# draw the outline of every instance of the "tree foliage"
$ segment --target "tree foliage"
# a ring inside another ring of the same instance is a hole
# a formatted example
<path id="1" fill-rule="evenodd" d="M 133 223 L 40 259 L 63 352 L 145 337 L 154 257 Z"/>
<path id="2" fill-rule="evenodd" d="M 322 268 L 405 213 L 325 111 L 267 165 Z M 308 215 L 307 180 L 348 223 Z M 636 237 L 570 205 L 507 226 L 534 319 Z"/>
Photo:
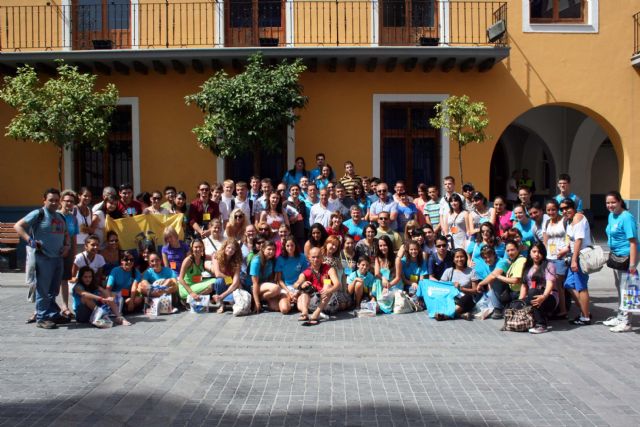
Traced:
<path id="1" fill-rule="evenodd" d="M 450 138 L 450 141 L 458 146 L 460 179 L 464 183 L 462 163 L 462 148 L 467 145 L 473 142 L 478 143 L 482 143 L 488 139 L 485 130 L 489 123 L 486 106 L 481 102 L 470 102 L 469 97 L 465 95 L 461 96 L 451 96 L 435 106 L 436 116 L 429 120 L 430 124 L 435 128 L 440 129 Z"/>
<path id="2" fill-rule="evenodd" d="M 61 60 L 57 60 L 57 76 L 41 83 L 34 68 L 28 65 L 18 68 L 16 76 L 5 76 L 4 85 L 0 90 L 0 99 L 18 111 L 7 126 L 5 135 L 19 140 L 32 141 L 41 144 L 50 143 L 58 147 L 58 175 L 60 188 L 62 186 L 61 166 L 63 150 L 86 144 L 98 149 L 104 146 L 111 124 L 111 119 L 118 97 L 118 92 L 114 84 L 108 84 L 102 91 L 96 92 L 94 88 L 96 75 L 79 73 L 77 68 L 66 64 Z"/>
<path id="3" fill-rule="evenodd" d="M 265 66 L 261 53 L 249 57 L 247 67 L 243 72 L 231 77 L 222 69 L 202 85 L 200 92 L 184 97 L 187 105 L 195 103 L 205 115 L 203 124 L 192 129 L 201 147 L 209 149 L 217 156 L 225 158 L 234 158 L 249 151 L 259 152 L 260 147 L 269 152 L 278 152 L 283 148 L 282 131 L 284 127 L 293 125 L 299 118 L 297 111 L 307 104 L 308 98 L 302 94 L 302 87 L 299 83 L 299 75 L 307 69 L 300 58 L 291 63 L 283 62 L 274 66 Z"/>

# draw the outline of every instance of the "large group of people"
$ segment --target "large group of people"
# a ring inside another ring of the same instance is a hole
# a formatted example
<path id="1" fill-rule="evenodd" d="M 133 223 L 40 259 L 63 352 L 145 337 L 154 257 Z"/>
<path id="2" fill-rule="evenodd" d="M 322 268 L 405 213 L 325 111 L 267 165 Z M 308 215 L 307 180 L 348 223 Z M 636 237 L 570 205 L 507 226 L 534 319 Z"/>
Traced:
<path id="1" fill-rule="evenodd" d="M 592 324 L 587 275 L 580 269 L 579 252 L 592 244 L 589 221 L 582 210 L 582 200 L 570 190 L 571 178 L 565 174 L 558 176 L 558 195 L 543 203 L 532 201 L 532 181 L 525 172 L 524 181 L 509 183 L 509 197 L 497 196 L 491 202 L 471 184 L 464 184 L 458 194 L 454 177 L 444 177 L 441 196 L 439 186 L 419 184 L 412 198 L 403 181 L 391 183 L 357 175 L 352 161 L 344 162 L 344 175 L 338 178 L 322 153 L 317 154 L 315 168 L 309 171 L 300 157 L 279 183 L 253 176 L 248 182 L 227 180 L 214 186 L 202 180 L 193 199 L 172 186 L 135 196 L 131 184 L 105 188 L 98 203 L 90 207 L 94 195 L 85 187 L 78 191 L 49 189 L 44 192 L 43 208 L 32 211 L 16 224 L 16 231 L 28 243 L 37 276 L 35 313 L 28 321 L 48 330 L 73 320 L 87 323 L 96 306 L 108 306 L 117 324 L 130 325 L 124 314 L 141 312 L 151 296 L 171 295 L 178 309 L 206 295 L 221 314 L 233 300 L 233 292 L 239 289 L 251 293 L 254 314 L 266 310 L 286 314 L 295 311 L 304 326 L 314 326 L 335 312 L 358 310 L 363 302 L 383 313 L 392 313 L 394 291 L 405 292 L 421 305 L 420 284 L 425 279 L 448 283 L 457 289 L 455 316 L 436 315 L 436 320 L 503 318 L 505 308 L 514 300 L 524 300 L 533 307 L 535 324 L 530 333 L 546 333 L 550 319 L 569 319 L 570 302 L 574 300 L 578 314 L 569 321 L 575 325 Z M 625 272 L 636 274 L 637 254 L 637 225 L 617 190 L 605 196 L 609 216 L 606 231 L 612 258 L 619 261 L 614 270 L 614 284 L 619 288 Z M 172 226 L 165 229 L 162 243 L 145 242 L 136 250 L 120 250 L 118 233 L 105 230 L 107 216 L 115 219 L 138 215 L 164 215 L 183 214 L 183 237 Z M 631 330 L 629 314 L 621 312 L 603 322 L 615 333 Z"/>

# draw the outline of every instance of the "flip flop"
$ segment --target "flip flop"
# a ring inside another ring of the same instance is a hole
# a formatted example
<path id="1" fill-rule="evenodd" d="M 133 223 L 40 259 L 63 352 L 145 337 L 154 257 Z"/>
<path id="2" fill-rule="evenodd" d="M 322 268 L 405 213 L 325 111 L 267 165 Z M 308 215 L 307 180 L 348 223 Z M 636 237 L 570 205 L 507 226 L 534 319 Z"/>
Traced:
<path id="1" fill-rule="evenodd" d="M 299 320 L 297 321 L 304 322 L 309 320 L 309 316 L 307 315 L 301 314 L 298 319 Z"/>
<path id="2" fill-rule="evenodd" d="M 310 320 L 305 322 L 300 325 L 307 327 L 319 325 L 320 321 L 316 319 L 312 319 Z"/>

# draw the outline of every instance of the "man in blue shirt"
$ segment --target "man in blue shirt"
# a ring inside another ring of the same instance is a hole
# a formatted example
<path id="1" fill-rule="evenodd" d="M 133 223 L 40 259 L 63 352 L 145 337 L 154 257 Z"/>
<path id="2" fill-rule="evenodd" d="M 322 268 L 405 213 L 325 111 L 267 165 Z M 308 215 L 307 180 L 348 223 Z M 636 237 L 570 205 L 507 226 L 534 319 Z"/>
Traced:
<path id="1" fill-rule="evenodd" d="M 369 218 L 370 222 L 377 222 L 379 214 L 382 212 L 388 212 L 390 221 L 391 221 L 388 225 L 390 229 L 394 230 L 398 227 L 396 221 L 398 214 L 397 204 L 388 194 L 388 187 L 386 183 L 381 182 L 377 187 L 376 190 L 378 196 L 378 200 L 372 203 L 370 207 L 370 216 Z"/>
<path id="2" fill-rule="evenodd" d="M 317 153 L 316 156 L 316 163 L 317 167 L 313 169 L 309 172 L 309 181 L 314 182 L 317 177 L 321 175 L 322 169 L 326 164 L 325 159 L 325 153 Z M 331 173 L 329 177 L 330 182 L 335 180 L 335 175 L 331 167 Z"/>
<path id="3" fill-rule="evenodd" d="M 14 228 L 21 238 L 36 250 L 35 257 L 37 279 L 36 290 L 36 326 L 45 329 L 55 329 L 57 324 L 68 323 L 69 319 L 60 315 L 58 306 L 55 301 L 63 274 L 63 257 L 67 256 L 70 249 L 70 238 L 66 225 L 64 217 L 57 211 L 60 205 L 60 192 L 56 189 L 51 188 L 46 190 L 43 197 L 43 208 L 32 211 L 16 223 Z"/>
<path id="4" fill-rule="evenodd" d="M 576 208 L 576 212 L 583 212 L 583 203 L 581 198 L 575 194 L 570 192 L 571 179 L 570 175 L 566 174 L 560 174 L 558 178 L 557 186 L 559 190 L 559 194 L 554 199 L 559 203 L 568 198 L 574 201 Z"/>

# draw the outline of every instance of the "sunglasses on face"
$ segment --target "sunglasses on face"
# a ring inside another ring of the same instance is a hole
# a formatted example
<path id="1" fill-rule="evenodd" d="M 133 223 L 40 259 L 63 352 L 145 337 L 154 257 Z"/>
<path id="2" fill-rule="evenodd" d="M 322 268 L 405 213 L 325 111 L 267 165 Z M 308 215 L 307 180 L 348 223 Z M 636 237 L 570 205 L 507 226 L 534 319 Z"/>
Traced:
<path id="1" fill-rule="evenodd" d="M 119 242 L 119 240 L 117 239 L 113 240 L 109 240 L 109 243 L 114 244 Z"/>
<path id="2" fill-rule="evenodd" d="M 161 200 L 161 197 L 153 197 L 150 199 L 155 200 Z"/>
<path id="3" fill-rule="evenodd" d="M 263 231 L 263 232 L 268 230 L 268 228 L 259 228 L 259 231 Z"/>
<path id="4" fill-rule="evenodd" d="M 445 248 L 448 246 L 445 244 L 440 244 L 435 246 L 437 247 L 435 248 Z"/>
<path id="5" fill-rule="evenodd" d="M 210 191 L 209 188 L 200 188 L 199 191 L 203 192 L 207 192 Z"/>
<path id="6" fill-rule="evenodd" d="M 234 215 L 234 218 L 237 219 L 241 219 L 245 216 L 243 215 Z"/>
<path id="7" fill-rule="evenodd" d="M 122 262 L 127 263 L 135 261 L 132 259 L 134 258 L 124 258 L 123 257 Z"/>

